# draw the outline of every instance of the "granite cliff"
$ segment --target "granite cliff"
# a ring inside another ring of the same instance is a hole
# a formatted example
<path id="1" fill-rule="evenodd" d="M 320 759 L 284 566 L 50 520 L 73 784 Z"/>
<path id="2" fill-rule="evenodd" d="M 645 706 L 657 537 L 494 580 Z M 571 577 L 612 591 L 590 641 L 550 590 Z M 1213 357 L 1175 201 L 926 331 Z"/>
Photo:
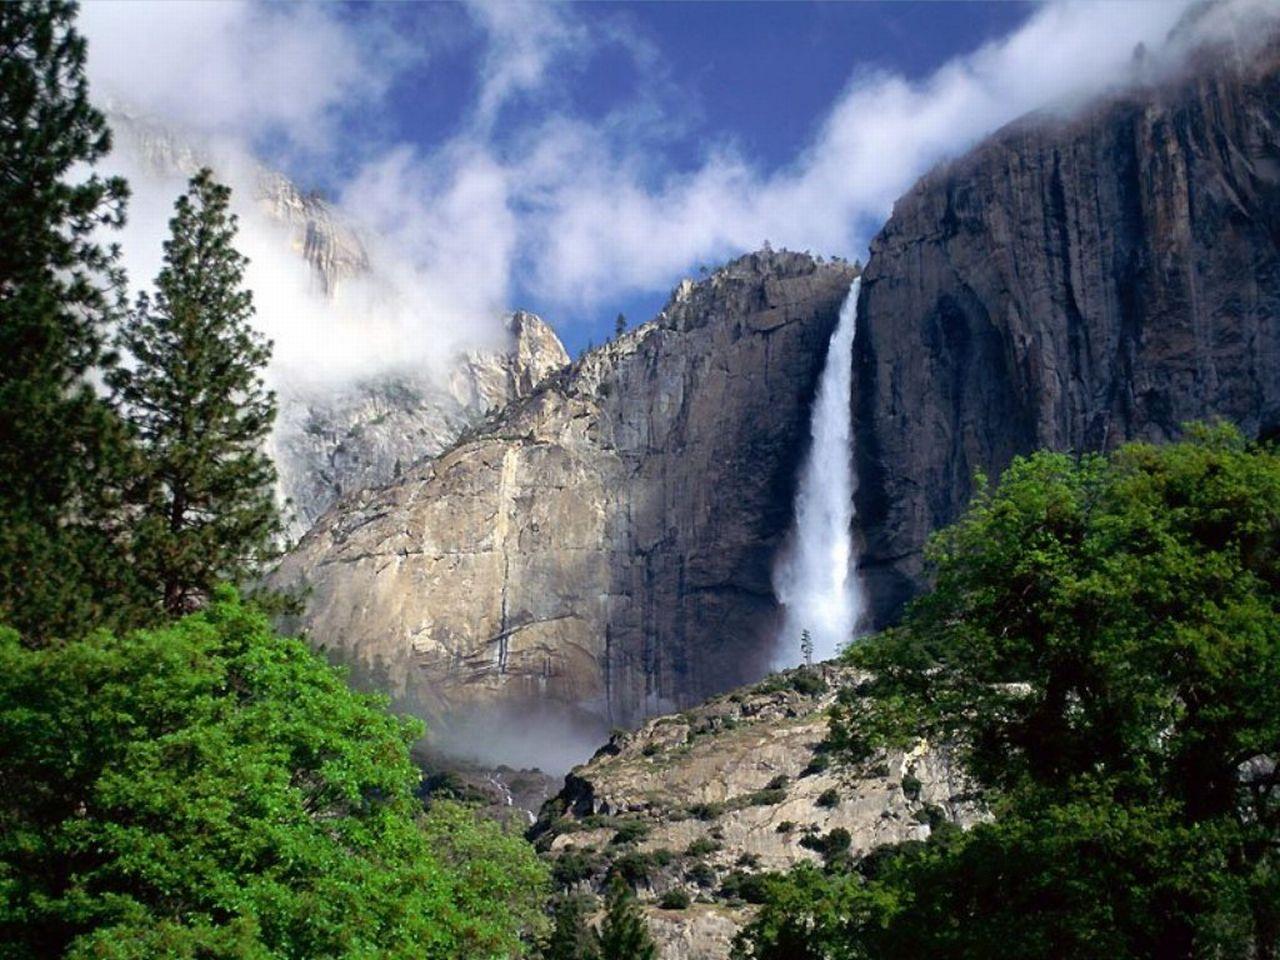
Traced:
<path id="1" fill-rule="evenodd" d="M 1280 427 L 1280 47 L 1274 43 L 1246 56 L 1238 47 L 1201 49 L 1178 78 L 1133 87 L 1071 116 L 1033 115 L 1006 128 L 965 156 L 928 174 L 902 199 L 874 243 L 862 286 L 855 356 L 855 429 L 863 572 L 877 625 L 891 620 L 922 583 L 922 547 L 929 532 L 954 520 L 971 496 L 975 470 L 995 479 L 1014 455 L 1043 447 L 1078 451 L 1108 448 L 1128 439 L 1167 440 L 1189 419 L 1223 416 L 1255 434 Z"/>
<path id="2" fill-rule="evenodd" d="M 306 626 L 318 643 L 436 723 L 438 735 L 468 737 L 461 747 L 489 747 L 503 739 L 519 763 L 525 750 L 580 729 L 578 755 L 606 727 L 685 705 L 763 675 L 773 654 L 771 560 L 791 517 L 792 486 L 815 382 L 840 305 L 858 268 L 797 254 L 764 252 L 739 259 L 698 284 L 683 282 L 659 316 L 589 353 L 486 421 L 447 451 L 382 488 L 355 494 L 324 515 L 283 565 L 277 581 L 310 588 Z M 549 707 L 540 727 L 535 707 Z"/>

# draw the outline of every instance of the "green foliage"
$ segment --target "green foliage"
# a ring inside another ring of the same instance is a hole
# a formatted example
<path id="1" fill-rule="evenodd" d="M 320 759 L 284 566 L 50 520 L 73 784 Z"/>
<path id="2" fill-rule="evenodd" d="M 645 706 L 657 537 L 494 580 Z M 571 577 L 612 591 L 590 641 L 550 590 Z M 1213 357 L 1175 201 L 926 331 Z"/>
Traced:
<path id="1" fill-rule="evenodd" d="M 610 842 L 615 845 L 619 845 L 637 842 L 647 836 L 650 831 L 649 825 L 640 820 L 626 820 L 619 823 L 618 828 Z"/>
<path id="2" fill-rule="evenodd" d="M 270 555 L 281 524 L 274 496 L 275 469 L 263 448 L 275 416 L 275 397 L 262 386 L 261 373 L 270 358 L 270 345 L 249 326 L 254 311 L 250 292 L 242 288 L 246 259 L 233 248 L 237 219 L 229 213 L 230 191 L 204 169 L 191 179 L 188 192 L 178 199 L 153 300 L 143 293 L 120 331 L 120 346 L 134 358 L 135 366 L 116 369 L 110 377 L 147 455 L 140 514 L 135 522 L 139 572 L 154 592 L 154 602 L 172 616 L 198 608 L 217 582 L 245 582 Z"/>
<path id="3" fill-rule="evenodd" d="M 627 321 L 623 313 L 619 313 L 615 320 L 615 326 L 614 328 L 615 336 L 621 336 L 625 331 L 627 327 Z"/>
<path id="4" fill-rule="evenodd" d="M 810 667 L 813 661 L 814 646 L 811 634 L 809 630 L 806 629 L 801 632 L 800 646 L 805 666 Z"/>
<path id="5" fill-rule="evenodd" d="M 687 891 L 682 888 L 677 887 L 669 890 L 664 893 L 659 902 L 660 907 L 664 909 L 675 910 L 683 910 L 688 908 L 691 903 L 691 898 Z"/>
<path id="6" fill-rule="evenodd" d="M 826 771 L 830 766 L 831 761 L 829 755 L 824 749 L 816 752 L 799 776 L 803 777 L 818 774 Z"/>
<path id="7" fill-rule="evenodd" d="M 603 861 L 600 855 L 592 850 L 585 850 L 567 849 L 557 857 L 552 868 L 552 879 L 562 887 L 570 886 L 590 878 L 602 869 Z"/>
<path id="8" fill-rule="evenodd" d="M 871 678 L 843 694 L 833 722 L 833 743 L 855 766 L 876 764 L 882 748 L 927 739 L 954 745 L 997 817 L 965 833 L 931 815 L 931 838 L 864 857 L 853 873 L 798 871 L 777 885 L 736 948 L 739 958 L 985 958 L 990 956 L 1100 958 L 1275 956 L 1280 944 L 1280 786 L 1275 762 L 1280 743 L 1280 456 L 1225 427 L 1191 427 L 1185 441 L 1160 448 L 1132 443 L 1109 457 L 1042 454 L 1014 462 L 996 490 L 982 490 L 961 522 L 938 537 L 930 551 L 938 576 L 935 590 L 912 607 L 902 627 L 851 648 L 848 658 Z"/>
<path id="9" fill-rule="evenodd" d="M 133 571 L 127 559 L 127 531 L 121 521 L 120 499 L 136 462 L 123 425 L 89 381 L 115 363 L 105 346 L 105 330 L 122 307 L 123 278 L 116 247 L 103 245 L 102 237 L 123 224 L 127 186 L 118 178 L 103 178 L 92 169 L 110 150 L 110 135 L 102 114 L 91 106 L 84 70 L 85 42 L 74 28 L 75 4 L 60 0 L 0 3 L 0 268 L 0 570 L 0 621 L 16 626 L 30 642 L 75 635 L 106 619 L 132 623 Z"/>
<path id="10" fill-rule="evenodd" d="M 552 930 L 540 953 L 542 960 L 597 960 L 593 933 L 586 920 L 588 906 L 584 897 L 573 895 L 559 897 L 554 905 Z"/>
<path id="11" fill-rule="evenodd" d="M 723 848 L 721 843 L 708 837 L 699 837 L 690 843 L 685 852 L 687 856 L 694 857 L 702 857 L 719 851 Z"/>
<path id="12" fill-rule="evenodd" d="M 904 795 L 908 800 L 913 801 L 918 800 L 923 789 L 923 785 L 919 778 L 909 772 L 902 777 L 901 786 Z"/>
<path id="13" fill-rule="evenodd" d="M 720 803 L 708 802 L 700 802 L 690 806 L 689 811 L 695 818 L 705 821 L 713 820 L 722 815 L 725 811 L 724 805 Z"/>
<path id="14" fill-rule="evenodd" d="M 626 884 L 615 878 L 608 891 L 605 916 L 601 923 L 597 938 L 597 952 L 599 960 L 657 960 L 657 950 L 648 931 L 646 920 L 631 891 Z"/>
<path id="15" fill-rule="evenodd" d="M 540 926 L 546 872 L 527 845 L 457 806 L 437 802 L 425 816 L 414 794 L 420 777 L 406 750 L 421 727 L 386 714 L 381 699 L 353 693 L 340 675 L 299 641 L 275 636 L 263 616 L 224 591 L 203 611 L 168 627 L 121 636 L 101 631 L 77 642 L 27 650 L 12 631 L 0 636 L 0 755 L 5 756 L 0 804 L 0 938 L 12 957 L 394 957 L 483 958 L 520 955 L 524 938 Z"/>
<path id="16" fill-rule="evenodd" d="M 751 873 L 740 870 L 734 870 L 725 877 L 721 884 L 719 893 L 724 898 L 733 900 L 740 899 L 752 904 L 761 904 L 767 901 L 772 874 Z"/>
<path id="17" fill-rule="evenodd" d="M 754 918 L 735 939 L 732 955 L 735 960 L 869 960 L 880 957 L 861 942 L 862 931 L 876 929 L 881 918 L 896 913 L 896 903 L 880 889 L 867 886 L 855 875 L 826 876 L 810 865 L 800 865 L 785 877 L 773 876 L 764 880 L 763 904 Z M 915 954 L 916 960 L 932 954 Z M 992 956 L 1012 956 L 1002 951 Z M 905 953 L 883 956 L 909 956 Z"/>
<path id="18" fill-rule="evenodd" d="M 620 878 L 633 887 L 649 882 L 652 875 L 659 869 L 669 864 L 674 857 L 670 850 L 661 849 L 647 852 L 631 850 L 614 860 L 610 865 L 608 875 L 612 878 Z"/>
<path id="19" fill-rule="evenodd" d="M 839 805 L 840 801 L 839 791 L 833 787 L 825 790 L 816 798 L 815 802 L 817 806 L 824 808 L 833 808 Z"/>
<path id="20" fill-rule="evenodd" d="M 704 862 L 700 861 L 691 865 L 685 872 L 686 879 L 704 888 L 709 888 L 715 883 L 716 875 L 714 868 Z"/>

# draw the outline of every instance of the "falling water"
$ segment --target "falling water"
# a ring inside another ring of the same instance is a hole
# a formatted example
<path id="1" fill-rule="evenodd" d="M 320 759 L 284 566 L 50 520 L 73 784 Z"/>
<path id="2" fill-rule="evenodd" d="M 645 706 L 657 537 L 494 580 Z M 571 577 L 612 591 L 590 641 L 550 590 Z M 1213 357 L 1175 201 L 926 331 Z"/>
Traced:
<path id="1" fill-rule="evenodd" d="M 774 572 L 774 589 L 785 614 L 777 653 L 778 666 L 793 665 L 801 660 L 800 637 L 804 629 L 811 634 L 816 659 L 830 658 L 851 639 L 863 605 L 856 575 L 852 541 L 854 478 L 852 440 L 852 349 L 856 328 L 857 302 L 860 280 L 855 278 L 841 309 L 837 326 L 832 335 L 811 416 L 811 445 L 800 476 L 789 544 Z"/>

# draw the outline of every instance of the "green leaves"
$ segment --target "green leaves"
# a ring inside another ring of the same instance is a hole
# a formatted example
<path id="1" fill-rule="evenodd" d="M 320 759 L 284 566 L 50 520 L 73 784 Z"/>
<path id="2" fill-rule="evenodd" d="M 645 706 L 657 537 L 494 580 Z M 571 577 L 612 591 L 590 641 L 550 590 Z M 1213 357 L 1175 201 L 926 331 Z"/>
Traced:
<path id="1" fill-rule="evenodd" d="M 546 874 L 527 845 L 459 808 L 438 804 L 425 816 L 415 793 L 420 776 L 406 749 L 421 729 L 385 714 L 383 699 L 352 693 L 341 676 L 298 641 L 274 636 L 263 616 L 223 592 L 203 611 L 169 627 L 120 637 L 101 632 L 83 641 L 32 651 L 7 632 L 0 640 L 0 748 L 6 759 L 0 810 L 0 938 L 20 956 L 154 956 L 156 949 L 177 956 L 482 958 L 520 955 L 525 939 L 540 928 Z"/>
<path id="2" fill-rule="evenodd" d="M 273 553 L 281 523 L 274 497 L 275 470 L 263 447 L 275 417 L 275 398 L 262 384 L 261 373 L 270 359 L 270 345 L 251 328 L 252 295 L 241 287 L 246 259 L 233 248 L 237 219 L 229 213 L 230 191 L 205 169 L 192 178 L 188 192 L 178 199 L 154 298 L 142 295 L 120 331 L 119 346 L 135 359 L 134 367 L 116 369 L 110 378 L 146 454 L 146 467 L 136 493 L 141 510 L 135 525 L 135 560 L 155 605 L 174 615 L 196 608 L 218 581 L 246 582 Z"/>
<path id="3" fill-rule="evenodd" d="M 73 634 L 105 619 L 130 621 L 134 585 L 118 506 L 133 461 L 125 429 L 90 383 L 90 375 L 111 369 L 115 360 L 106 347 L 106 328 L 118 315 L 124 294 L 116 250 L 100 241 L 103 233 L 122 224 L 127 189 L 123 181 L 91 172 L 111 144 L 104 117 L 90 105 L 84 73 L 85 43 L 72 26 L 76 5 L 58 0 L 43 3 L 22 0 L 0 5 L 0 221 L 0 518 L 0 620 L 20 627 L 30 641 Z"/>
<path id="4" fill-rule="evenodd" d="M 864 859 L 853 874 L 798 873 L 776 891 L 739 943 L 740 956 L 764 960 L 786 957 L 1097 958 L 1273 955 L 1280 946 L 1280 910 L 1276 909 L 1280 855 L 1280 542 L 1280 455 L 1220 425 L 1188 427 L 1186 440 L 1165 447 L 1131 443 L 1108 458 L 1040 454 L 1013 462 L 995 490 L 982 490 L 960 522 L 939 534 L 931 547 L 937 585 L 908 611 L 903 625 L 851 648 L 847 658 L 865 672 L 863 682 L 842 692 L 832 725 L 832 744 L 854 765 L 874 763 L 880 750 L 924 739 L 956 749 L 996 818 L 965 833 L 947 832 Z M 787 938 L 805 941 L 808 953 L 786 953 Z"/>

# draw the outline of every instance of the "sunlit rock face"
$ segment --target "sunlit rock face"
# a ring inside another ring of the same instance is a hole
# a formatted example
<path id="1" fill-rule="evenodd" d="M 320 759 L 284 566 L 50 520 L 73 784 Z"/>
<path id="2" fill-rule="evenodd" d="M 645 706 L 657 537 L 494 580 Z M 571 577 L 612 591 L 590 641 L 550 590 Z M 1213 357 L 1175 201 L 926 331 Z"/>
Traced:
<path id="1" fill-rule="evenodd" d="M 517 312 L 505 318 L 505 335 L 493 339 L 497 346 L 460 351 L 439 363 L 403 364 L 393 370 L 373 369 L 365 376 L 326 377 L 322 371 L 278 370 L 269 378 L 279 397 L 279 416 L 269 448 L 278 469 L 281 500 L 287 502 L 288 534 L 296 540 L 336 499 L 352 491 L 389 482 L 421 458 L 435 455 L 507 401 L 530 394 L 541 379 L 570 361 L 552 328 L 532 314 Z M 224 155 L 209 145 L 196 144 L 155 123 L 117 108 L 108 115 L 118 148 L 142 170 L 154 175 L 177 193 L 183 179 L 208 163 L 230 167 L 214 172 L 253 192 L 253 209 L 271 229 L 265 240 L 255 231 L 257 242 L 278 245 L 280 254 L 298 257 L 309 269 L 308 293 L 315 295 L 289 304 L 293 323 L 313 325 L 317 342 L 333 334 L 335 323 L 379 323 L 378 306 L 394 310 L 406 292 L 391 286 L 370 254 L 370 239 L 319 194 L 302 190 L 286 177 L 242 156 Z M 372 308 L 343 315 L 322 309 L 354 281 L 363 282 L 362 300 Z M 157 188 L 142 182 L 134 191 Z M 165 208 L 175 198 L 163 197 Z M 404 344 L 407 353 L 418 345 Z"/>
<path id="2" fill-rule="evenodd" d="M 511 344 L 507 351 L 472 351 L 459 355 L 444 373 L 386 375 L 322 391 L 281 389 L 281 411 L 272 446 L 283 493 L 289 498 L 293 532 L 300 537 L 325 510 L 344 495 L 394 481 L 420 459 L 436 455 L 506 402 L 529 395 L 544 376 L 567 365 L 570 360 L 554 331 L 535 315 L 517 311 L 505 320 Z"/>
<path id="3" fill-rule="evenodd" d="M 306 628 L 316 641 L 436 721 L 437 736 L 483 752 L 489 740 L 512 747 L 561 736 L 565 720 L 582 733 L 586 753 L 599 729 L 692 702 L 762 675 L 771 659 L 776 607 L 769 576 L 774 554 L 790 520 L 795 473 L 807 434 L 809 407 L 829 337 L 856 269 L 843 261 L 823 263 L 804 255 L 768 252 L 741 258 L 697 285 L 686 281 L 655 320 L 633 329 L 542 382 L 529 397 L 509 404 L 463 441 L 383 488 L 354 496 L 323 516 L 281 569 L 280 581 L 311 588 Z"/>
<path id="4" fill-rule="evenodd" d="M 1260 52 L 1208 49 L 1176 81 L 1138 87 L 1066 119 L 1038 114 L 1015 123 L 964 157 L 929 174 L 896 204 L 893 216 L 874 243 L 862 286 L 855 356 L 855 435 L 858 515 L 865 542 L 860 562 L 877 623 L 890 622 L 922 582 L 922 547 L 929 532 L 956 519 L 972 493 L 975 470 L 995 478 L 1014 455 L 1043 447 L 1077 451 L 1109 448 L 1130 438 L 1165 440 L 1190 419 L 1222 416 L 1254 435 L 1280 426 L 1280 57 L 1274 42 Z"/>

